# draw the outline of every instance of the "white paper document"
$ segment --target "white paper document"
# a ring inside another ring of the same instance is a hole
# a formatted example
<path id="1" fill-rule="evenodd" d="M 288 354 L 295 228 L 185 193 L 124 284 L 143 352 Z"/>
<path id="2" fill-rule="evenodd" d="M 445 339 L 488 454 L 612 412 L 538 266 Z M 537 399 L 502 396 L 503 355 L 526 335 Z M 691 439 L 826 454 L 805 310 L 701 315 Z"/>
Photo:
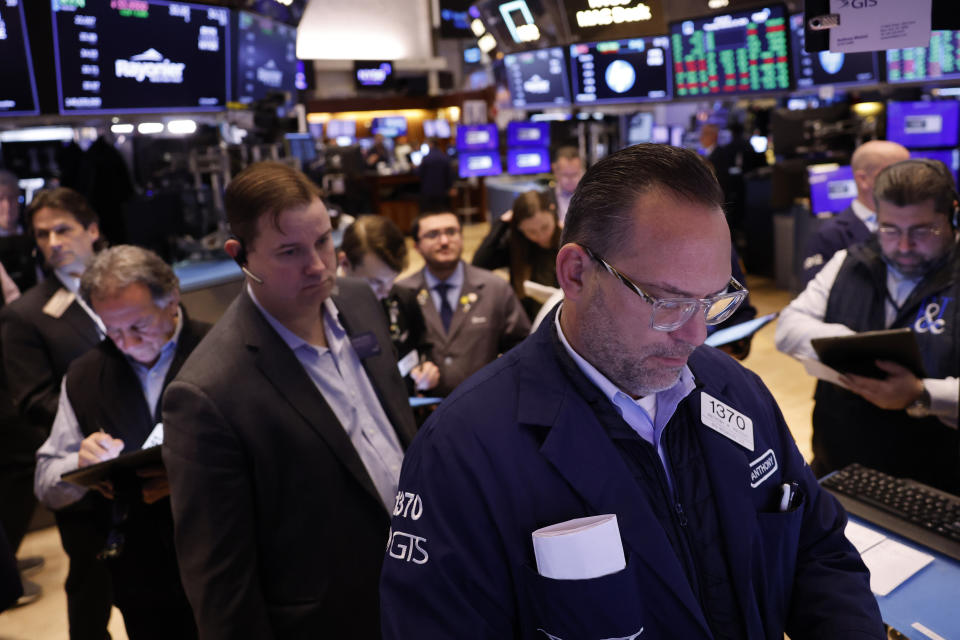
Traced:
<path id="1" fill-rule="evenodd" d="M 839 16 L 839 25 L 829 29 L 830 52 L 847 53 L 928 46 L 931 34 L 931 14 L 932 0 L 829 0 L 830 12 Z"/>
<path id="2" fill-rule="evenodd" d="M 822 380 L 832 383 L 843 388 L 848 388 L 840 379 L 840 373 L 834 369 L 824 364 L 818 360 L 811 358 L 801 357 L 799 359 L 808 374 Z"/>
<path id="3" fill-rule="evenodd" d="M 566 521 L 536 530 L 532 534 L 538 573 L 546 578 L 575 580 L 596 578 L 618 572 L 626 566 L 616 515 L 606 514 Z"/>
<path id="4" fill-rule="evenodd" d="M 157 423 L 152 431 L 142 445 L 140 449 L 147 449 L 162 444 L 164 436 L 162 423 Z"/>
<path id="5" fill-rule="evenodd" d="M 870 572 L 870 583 L 871 589 L 876 595 L 885 596 L 895 589 L 905 581 L 932 561 L 933 556 L 919 551 L 890 539 L 887 539 L 873 546 L 860 555 Z"/>
<path id="6" fill-rule="evenodd" d="M 845 535 L 861 555 L 867 550 L 886 539 L 886 536 L 874 530 L 850 521 L 849 520 L 845 530 Z"/>

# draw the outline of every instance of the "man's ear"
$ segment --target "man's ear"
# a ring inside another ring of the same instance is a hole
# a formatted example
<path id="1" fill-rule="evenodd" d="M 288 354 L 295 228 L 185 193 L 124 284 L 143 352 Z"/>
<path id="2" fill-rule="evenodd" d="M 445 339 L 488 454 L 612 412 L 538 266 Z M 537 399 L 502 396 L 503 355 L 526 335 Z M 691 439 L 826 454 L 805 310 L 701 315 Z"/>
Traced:
<path id="1" fill-rule="evenodd" d="M 568 243 L 561 247 L 558 253 L 556 261 L 557 280 L 564 293 L 566 299 L 575 301 L 581 297 L 584 286 L 584 279 L 589 268 L 591 260 L 582 247 L 574 243 Z"/>
<path id="2" fill-rule="evenodd" d="M 235 238 L 230 238 L 225 241 L 224 246 L 224 250 L 232 259 L 237 260 L 239 254 L 242 248 L 241 243 Z"/>

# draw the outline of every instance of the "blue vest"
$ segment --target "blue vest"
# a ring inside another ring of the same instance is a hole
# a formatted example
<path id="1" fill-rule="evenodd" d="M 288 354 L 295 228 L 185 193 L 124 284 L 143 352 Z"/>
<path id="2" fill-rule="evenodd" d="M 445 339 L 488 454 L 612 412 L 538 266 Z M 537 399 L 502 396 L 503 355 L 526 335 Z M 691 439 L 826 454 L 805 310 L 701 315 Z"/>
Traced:
<path id="1" fill-rule="evenodd" d="M 957 430 L 948 427 L 935 417 L 913 419 L 902 410 L 882 410 L 857 395 L 831 384 L 822 382 L 817 387 L 813 417 L 813 447 L 817 473 L 825 473 L 858 462 L 896 476 L 910 477 L 954 493 L 960 492 L 960 441 Z M 903 304 L 890 328 L 911 328 L 916 335 L 927 378 L 943 378 L 960 374 L 958 339 L 960 332 L 960 281 L 957 277 L 958 254 L 953 252 L 918 284 Z M 830 291 L 824 322 L 843 324 L 858 332 L 885 328 L 886 268 L 876 240 L 851 248 Z"/>

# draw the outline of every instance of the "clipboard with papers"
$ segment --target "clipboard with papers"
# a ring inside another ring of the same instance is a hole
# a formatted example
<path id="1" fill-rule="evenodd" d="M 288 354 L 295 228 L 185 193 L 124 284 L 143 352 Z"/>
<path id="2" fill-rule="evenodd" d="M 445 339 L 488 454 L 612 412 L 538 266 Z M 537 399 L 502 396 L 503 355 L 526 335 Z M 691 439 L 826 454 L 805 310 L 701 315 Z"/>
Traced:
<path id="1" fill-rule="evenodd" d="M 161 451 L 161 446 L 157 445 L 147 448 L 122 454 L 115 458 L 93 465 L 80 468 L 62 475 L 62 480 L 84 487 L 90 487 L 102 481 L 111 479 L 118 474 L 133 474 L 139 469 L 162 464 Z"/>

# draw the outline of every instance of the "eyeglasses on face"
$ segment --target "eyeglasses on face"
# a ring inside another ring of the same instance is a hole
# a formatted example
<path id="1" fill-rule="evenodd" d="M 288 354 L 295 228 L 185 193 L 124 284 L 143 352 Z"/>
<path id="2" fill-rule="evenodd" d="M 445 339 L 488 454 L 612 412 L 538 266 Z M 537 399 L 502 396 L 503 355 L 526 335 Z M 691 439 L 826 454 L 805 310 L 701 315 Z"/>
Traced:
<path id="1" fill-rule="evenodd" d="M 419 237 L 420 239 L 433 240 L 439 239 L 443 234 L 449 238 L 455 238 L 459 236 L 461 232 L 458 227 L 449 227 L 444 229 L 435 229 L 421 233 Z"/>
<path id="2" fill-rule="evenodd" d="M 943 233 L 943 229 L 937 226 L 931 225 L 925 225 L 908 228 L 905 232 L 909 242 L 922 244 Z M 877 233 L 879 239 L 884 242 L 899 242 L 904 234 L 904 230 L 898 227 L 891 225 L 883 225 L 878 228 Z"/>
<path id="3" fill-rule="evenodd" d="M 591 259 L 597 262 L 635 294 L 653 307 L 650 323 L 650 327 L 655 330 L 669 332 L 678 329 L 690 319 L 699 309 L 703 310 L 704 320 L 707 325 L 716 325 L 728 319 L 739 306 L 748 294 L 747 289 L 732 277 L 727 287 L 734 290 L 708 298 L 701 299 L 693 298 L 658 298 L 648 293 L 637 283 L 622 273 L 588 248 L 584 246 L 583 248 Z"/>

